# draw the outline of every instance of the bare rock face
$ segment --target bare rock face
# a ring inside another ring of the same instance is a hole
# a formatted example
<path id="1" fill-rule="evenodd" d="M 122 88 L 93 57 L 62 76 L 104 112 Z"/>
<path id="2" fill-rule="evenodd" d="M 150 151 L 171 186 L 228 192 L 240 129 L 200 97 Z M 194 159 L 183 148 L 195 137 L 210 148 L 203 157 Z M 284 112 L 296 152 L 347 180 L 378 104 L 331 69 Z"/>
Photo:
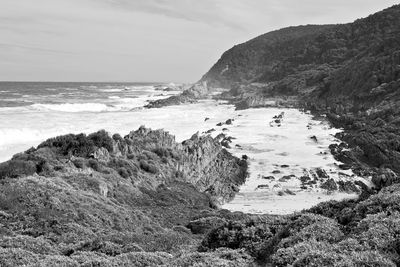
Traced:
<path id="1" fill-rule="evenodd" d="M 144 107 L 149 108 L 158 108 L 166 106 L 178 105 L 184 103 L 193 103 L 197 101 L 198 99 L 207 98 L 209 97 L 209 89 L 207 85 L 207 82 L 203 82 L 201 83 L 197 83 L 188 89 L 182 92 L 181 94 L 169 97 L 169 98 L 157 100 L 151 102 L 147 105 Z"/>
<path id="2" fill-rule="evenodd" d="M 93 153 L 93 158 L 101 162 L 105 162 L 105 163 L 109 162 L 110 158 L 110 154 L 109 154 L 108 150 L 103 147 L 102 147 L 98 149 Z"/>

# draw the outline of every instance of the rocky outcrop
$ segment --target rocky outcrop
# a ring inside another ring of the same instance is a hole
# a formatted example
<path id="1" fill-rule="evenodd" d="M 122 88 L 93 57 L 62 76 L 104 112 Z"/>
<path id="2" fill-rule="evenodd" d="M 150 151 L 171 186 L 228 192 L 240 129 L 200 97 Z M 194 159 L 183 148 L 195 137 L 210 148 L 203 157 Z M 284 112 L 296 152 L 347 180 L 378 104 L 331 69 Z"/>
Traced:
<path id="1" fill-rule="evenodd" d="M 0 164 L 0 266 L 16 266 L 37 263 L 41 266 L 112 266 L 151 266 L 163 264 L 170 267 L 171 253 L 182 250 L 199 242 L 193 233 L 204 234 L 206 230 L 223 223 L 224 219 L 201 219 L 193 221 L 193 217 L 204 212 L 213 212 L 220 202 L 230 199 L 238 190 L 238 186 L 245 181 L 247 166 L 246 161 L 236 158 L 222 148 L 218 141 L 208 136 L 196 135 L 182 143 L 175 142 L 175 137 L 164 131 L 141 127 L 124 137 L 117 135 L 110 137 L 104 130 L 91 134 L 69 135 L 52 138 L 25 152 L 15 155 L 10 161 Z M 157 253 L 164 253 L 169 256 L 160 260 Z"/>
<path id="2" fill-rule="evenodd" d="M 181 94 L 164 99 L 152 101 L 147 105 L 144 107 L 149 108 L 159 108 L 167 106 L 177 105 L 185 103 L 193 103 L 197 102 L 197 100 L 210 97 L 210 92 L 206 82 L 201 82 L 203 83 L 197 83 L 188 89 L 182 92 Z"/>

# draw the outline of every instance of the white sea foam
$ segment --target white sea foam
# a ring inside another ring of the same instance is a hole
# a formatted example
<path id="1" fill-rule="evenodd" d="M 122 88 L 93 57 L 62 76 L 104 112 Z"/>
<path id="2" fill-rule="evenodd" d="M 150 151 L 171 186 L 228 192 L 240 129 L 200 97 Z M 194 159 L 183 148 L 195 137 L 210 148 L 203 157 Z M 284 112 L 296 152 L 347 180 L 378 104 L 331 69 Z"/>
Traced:
<path id="1" fill-rule="evenodd" d="M 104 104 L 100 103 L 64 103 L 62 104 L 34 104 L 30 106 L 33 110 L 42 111 L 48 111 L 69 112 L 99 112 L 116 111 L 119 109 L 118 108 Z"/>
<path id="2" fill-rule="evenodd" d="M 257 185 L 269 183 L 261 177 L 271 175 L 271 171 L 278 169 L 283 173 L 275 175 L 277 180 L 284 175 L 301 175 L 303 168 L 323 167 L 332 176 L 336 170 L 333 157 L 329 154 L 325 155 L 319 153 L 327 151 L 327 146 L 335 140 L 332 134 L 338 131 L 312 120 L 312 116 L 293 109 L 285 109 L 285 117 L 281 127 L 270 127 L 269 122 L 273 116 L 284 110 L 277 109 L 252 109 L 240 111 L 235 111 L 232 105 L 222 105 L 215 101 L 209 100 L 194 104 L 167 107 L 158 109 L 139 109 L 127 112 L 125 110 L 134 106 L 138 106 L 149 99 L 148 97 L 132 98 L 125 97 L 120 99 L 106 99 L 106 103 L 112 103 L 112 108 L 107 104 L 90 103 L 86 104 L 73 104 L 43 105 L 36 109 L 29 107 L 8 108 L 0 109 L 0 161 L 7 160 L 14 154 L 25 150 L 32 146 L 36 146 L 47 138 L 68 133 L 90 133 L 100 129 L 105 129 L 111 133 L 118 133 L 125 135 L 143 125 L 155 129 L 163 128 L 176 136 L 176 140 L 180 142 L 188 138 L 197 131 L 203 132 L 212 128 L 217 130 L 211 134 L 215 136 L 223 132 L 238 139 L 233 140 L 231 152 L 238 156 L 245 154 L 249 156 L 250 168 L 250 176 L 235 199 L 222 207 L 232 210 L 259 213 L 279 213 L 283 214 L 301 210 L 319 202 L 331 199 L 341 199 L 355 196 L 341 193 L 328 195 L 323 190 L 317 191 L 298 191 L 299 183 L 294 179 L 285 183 L 281 183 L 281 189 L 288 188 L 295 192 L 295 196 L 288 195 L 282 196 L 277 195 L 277 189 L 256 190 Z M 215 126 L 219 123 L 231 118 L 235 119 L 232 125 Z M 309 137 L 315 134 L 318 138 L 318 143 L 312 142 Z M 285 163 L 290 167 L 283 169 L 279 167 Z M 311 130 L 306 127 L 309 122 L 313 124 Z M 76 112 L 76 107 L 80 107 L 81 112 Z M 114 111 L 101 112 L 110 108 Z"/>

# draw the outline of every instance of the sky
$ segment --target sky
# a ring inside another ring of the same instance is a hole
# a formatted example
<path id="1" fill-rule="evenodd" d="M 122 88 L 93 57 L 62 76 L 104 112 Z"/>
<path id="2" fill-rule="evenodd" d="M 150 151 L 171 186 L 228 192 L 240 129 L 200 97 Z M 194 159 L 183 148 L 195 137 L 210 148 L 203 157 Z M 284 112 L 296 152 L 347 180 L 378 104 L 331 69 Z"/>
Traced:
<path id="1" fill-rule="evenodd" d="M 219 59 L 223 52 L 235 45 L 272 30 L 295 25 L 345 23 L 353 21 L 398 3 L 390 0 L 190 0 L 0 0 L 0 81 L 109 81 L 132 82 L 196 82 Z"/>

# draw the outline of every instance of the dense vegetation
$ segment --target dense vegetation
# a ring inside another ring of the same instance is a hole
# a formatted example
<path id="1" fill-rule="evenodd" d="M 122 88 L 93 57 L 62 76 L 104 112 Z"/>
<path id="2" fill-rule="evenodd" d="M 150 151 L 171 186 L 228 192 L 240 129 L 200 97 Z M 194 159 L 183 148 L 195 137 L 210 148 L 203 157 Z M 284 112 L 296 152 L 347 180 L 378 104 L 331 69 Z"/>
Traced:
<path id="1" fill-rule="evenodd" d="M 191 261 L 208 262 L 211 257 L 222 265 L 234 262 L 249 262 L 251 257 L 244 253 L 224 249 L 208 253 L 196 253 L 196 247 L 202 238 L 186 227 L 194 216 L 201 214 L 218 213 L 214 208 L 221 199 L 230 197 L 245 179 L 247 166 L 245 161 L 235 158 L 225 151 L 217 141 L 208 136 L 202 137 L 196 135 L 182 144 L 176 143 L 174 137 L 163 131 L 152 131 L 142 127 L 123 138 L 117 134 L 112 137 L 104 131 L 86 135 L 82 134 L 61 136 L 47 140 L 37 147 L 16 155 L 10 161 L 0 164 L 0 266 L 144 266 L 165 265 L 186 266 Z M 218 177 L 218 182 L 213 181 L 214 177 Z M 219 169 L 214 166 L 224 167 Z"/>
<path id="2" fill-rule="evenodd" d="M 385 100 L 398 100 L 398 92 L 400 73 L 400 6 L 397 5 L 352 23 L 340 25 L 310 25 L 287 28 L 265 34 L 247 42 L 236 46 L 224 53 L 220 59 L 202 79 L 212 86 L 220 86 L 234 89 L 230 94 L 239 95 L 243 98 L 249 97 L 253 94 L 260 96 L 289 95 L 297 96 L 307 94 L 306 100 L 310 98 L 310 91 L 324 109 L 327 105 L 335 108 L 337 104 L 341 104 L 346 108 L 366 109 Z"/>

